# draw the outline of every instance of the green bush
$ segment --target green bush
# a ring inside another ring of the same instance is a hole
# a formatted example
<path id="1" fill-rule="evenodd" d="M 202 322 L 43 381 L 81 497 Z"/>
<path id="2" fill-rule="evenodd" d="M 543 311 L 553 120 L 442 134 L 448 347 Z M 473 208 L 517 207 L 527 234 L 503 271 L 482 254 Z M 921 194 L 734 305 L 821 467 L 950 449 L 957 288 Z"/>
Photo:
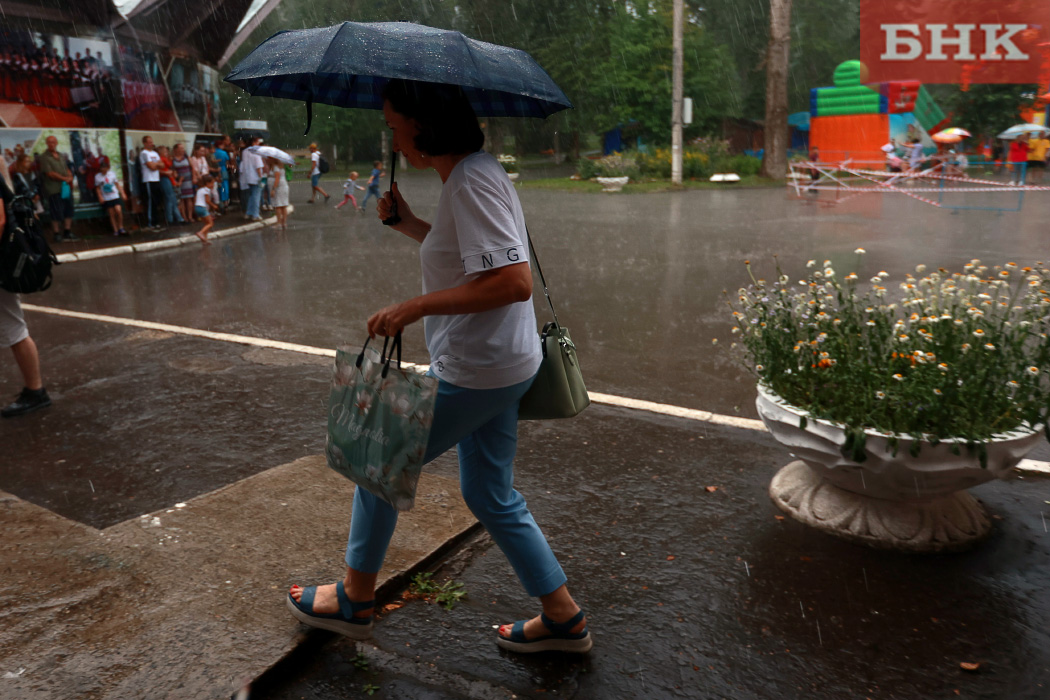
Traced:
<path id="1" fill-rule="evenodd" d="M 687 179 L 708 179 L 712 174 L 734 172 L 742 177 L 759 174 L 761 167 L 761 160 L 751 156 L 730 154 L 727 141 L 719 139 L 696 139 L 683 152 L 683 177 Z M 582 180 L 597 177 L 611 177 L 627 175 L 633 179 L 641 177 L 656 179 L 669 179 L 671 175 L 671 152 L 669 148 L 656 148 L 644 153 L 621 154 L 615 153 L 599 159 L 581 158 L 576 167 Z"/>
<path id="2" fill-rule="evenodd" d="M 758 175 L 761 170 L 761 159 L 743 154 L 729 158 L 727 163 L 720 172 L 733 172 L 738 174 L 742 177 Z"/>
<path id="3" fill-rule="evenodd" d="M 577 166 L 578 173 L 581 179 L 588 180 L 596 176 L 597 169 L 596 160 L 585 157 L 579 159 Z"/>

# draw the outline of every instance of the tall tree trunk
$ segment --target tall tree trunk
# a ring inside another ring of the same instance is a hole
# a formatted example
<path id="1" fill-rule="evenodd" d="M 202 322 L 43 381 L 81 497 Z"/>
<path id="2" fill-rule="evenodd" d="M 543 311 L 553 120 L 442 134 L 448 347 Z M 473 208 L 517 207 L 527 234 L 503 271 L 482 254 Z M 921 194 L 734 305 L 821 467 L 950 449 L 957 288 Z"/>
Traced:
<path id="1" fill-rule="evenodd" d="M 769 178 L 781 179 L 785 177 L 787 169 L 788 127 L 787 123 L 788 109 L 787 83 L 790 47 L 790 24 L 792 0 L 770 0 L 770 34 L 765 64 L 766 76 L 764 141 L 764 154 L 761 173 Z"/>

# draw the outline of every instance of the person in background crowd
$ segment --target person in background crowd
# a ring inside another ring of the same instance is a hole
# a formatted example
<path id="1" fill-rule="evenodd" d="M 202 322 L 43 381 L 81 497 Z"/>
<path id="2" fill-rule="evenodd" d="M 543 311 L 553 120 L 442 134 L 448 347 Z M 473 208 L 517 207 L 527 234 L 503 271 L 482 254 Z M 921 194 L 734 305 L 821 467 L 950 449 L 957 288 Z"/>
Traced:
<path id="1" fill-rule="evenodd" d="M 74 179 L 66 155 L 57 151 L 58 139 L 53 135 L 46 138 L 47 149 L 40 157 L 40 172 L 42 180 L 42 187 L 49 206 L 55 242 L 80 240 L 71 231 L 73 212 L 72 185 Z M 63 230 L 60 234 L 60 224 Z"/>
<path id="2" fill-rule="evenodd" d="M 924 148 L 920 139 L 916 138 L 909 146 L 909 169 L 913 172 L 921 171 L 924 160 Z"/>
<path id="3" fill-rule="evenodd" d="M 101 161 L 105 156 L 101 152 L 96 156 L 89 148 L 85 148 L 83 161 L 78 171 L 83 178 L 81 192 L 81 202 L 88 202 L 94 200 L 94 187 L 95 177 L 99 171 Z"/>
<path id="4" fill-rule="evenodd" d="M 180 182 L 175 171 L 167 146 L 160 146 L 157 150 L 162 165 L 160 183 L 164 199 L 164 212 L 166 224 L 182 224 L 186 223 L 179 210 L 179 194 Z"/>
<path id="5" fill-rule="evenodd" d="M 218 207 L 212 201 L 212 189 L 213 179 L 210 174 L 206 174 L 198 180 L 198 187 L 195 197 L 195 215 L 197 219 L 203 221 L 205 225 L 196 234 L 204 245 L 210 245 L 210 241 L 207 240 L 207 235 L 213 226 L 214 220 L 210 212 Z"/>
<path id="6" fill-rule="evenodd" d="M 29 155 L 23 152 L 13 165 L 10 172 L 14 187 L 15 195 L 30 197 L 38 206 L 40 201 L 40 184 L 36 174 L 33 170 L 33 161 Z"/>
<path id="7" fill-rule="evenodd" d="M 1020 135 L 1011 142 L 1008 155 L 1008 164 L 1012 171 L 1011 176 L 1011 183 L 1019 185 L 1025 184 L 1026 171 L 1028 156 L 1028 139 L 1024 135 Z"/>
<path id="8" fill-rule="evenodd" d="M 130 215 L 141 214 L 142 210 L 143 191 L 143 187 L 141 179 L 141 170 L 139 165 L 138 152 L 133 148 L 128 150 L 127 154 L 128 174 L 129 178 L 127 184 L 129 193 L 131 197 L 128 203 L 128 212 Z"/>
<path id="9" fill-rule="evenodd" d="M 104 156 L 100 162 L 100 167 L 94 182 L 96 195 L 100 203 L 107 211 L 115 237 L 128 235 L 123 225 L 122 198 L 127 199 L 122 183 L 111 169 L 109 159 Z"/>
<path id="10" fill-rule="evenodd" d="M 950 149 L 946 171 L 948 175 L 958 177 L 967 177 L 966 172 L 968 165 L 968 159 L 964 152 L 959 152 L 955 149 Z"/>
<path id="11" fill-rule="evenodd" d="M 820 178 L 820 170 L 816 167 L 810 167 L 810 175 L 811 181 L 809 190 L 812 191 L 814 186 Z M 820 159 L 819 147 L 813 146 L 809 154 L 809 161 L 812 163 L 818 163 Z"/>
<path id="12" fill-rule="evenodd" d="M 241 167 L 246 171 L 245 180 L 249 192 L 247 207 L 246 218 L 253 221 L 261 221 L 260 211 L 261 197 L 261 188 L 260 183 L 263 168 L 262 159 L 254 153 L 246 149 L 242 153 Z"/>
<path id="13" fill-rule="evenodd" d="M 1035 133 L 1028 141 L 1027 167 L 1032 176 L 1032 184 L 1038 184 L 1042 183 L 1046 167 L 1047 154 L 1050 149 L 1050 142 L 1045 133 Z"/>
<path id="14" fill-rule="evenodd" d="M 217 144 L 215 151 L 215 158 L 217 162 L 219 173 L 218 183 L 220 198 L 220 208 L 224 213 L 230 200 L 229 182 L 230 172 L 230 154 L 227 149 L 229 148 L 229 136 L 223 135 Z"/>
<path id="15" fill-rule="evenodd" d="M 0 417 L 13 418 L 51 406 L 51 400 L 42 380 L 38 350 L 28 331 L 21 308 L 19 298 L 16 294 L 0 289 L 0 343 L 11 349 L 22 377 L 23 388 L 13 402 L 0 410 Z M 7 220 L 7 205 L 15 196 L 14 187 L 7 169 L 3 167 L 0 171 L 0 232 L 5 231 Z"/>
<path id="16" fill-rule="evenodd" d="M 312 166 L 311 173 L 311 179 L 312 187 L 311 196 L 307 203 L 314 203 L 317 192 L 323 195 L 325 199 L 326 204 L 331 197 L 319 186 L 321 175 L 319 161 L 320 163 L 321 154 L 315 142 L 311 143 L 309 147 Z"/>
<path id="17" fill-rule="evenodd" d="M 155 231 L 162 228 L 157 217 L 156 211 L 163 203 L 163 193 L 160 182 L 160 172 L 162 165 L 160 158 L 155 149 L 152 137 L 147 135 L 143 137 L 143 148 L 139 155 L 138 161 L 140 168 L 143 188 L 145 196 L 144 206 L 147 216 L 147 226 Z"/>
<path id="18" fill-rule="evenodd" d="M 195 192 L 192 179 L 192 171 L 189 159 L 186 153 L 185 145 L 181 141 L 174 146 L 172 157 L 172 165 L 176 173 L 179 184 L 177 192 L 179 199 L 179 211 L 184 221 L 189 222 L 195 221 L 193 214 Z"/>
<path id="19" fill-rule="evenodd" d="M 195 189 L 200 186 L 200 182 L 204 175 L 210 174 L 209 168 L 206 155 L 206 149 L 204 144 L 198 144 L 193 148 L 193 153 L 190 158 L 190 162 L 192 173 L 192 183 Z"/>
<path id="20" fill-rule="evenodd" d="M 270 190 L 269 185 L 271 173 L 271 169 L 267 163 L 265 158 L 260 157 L 262 168 L 260 172 L 260 182 L 261 202 L 260 211 L 272 211 L 273 208 L 270 202 Z M 260 146 L 264 145 L 264 139 L 257 139 L 255 145 Z"/>
<path id="21" fill-rule="evenodd" d="M 284 166 L 274 158 L 266 158 L 266 165 L 272 179 L 272 200 L 277 219 L 277 224 L 283 232 L 287 230 L 287 208 L 289 204 L 289 189 Z"/>
<path id="22" fill-rule="evenodd" d="M 248 202 L 250 195 L 250 189 L 248 183 L 248 174 L 245 162 L 246 148 L 251 144 L 246 138 L 241 140 L 237 153 L 237 159 L 236 159 L 238 175 L 238 196 L 240 207 L 247 217 L 248 206 Z"/>

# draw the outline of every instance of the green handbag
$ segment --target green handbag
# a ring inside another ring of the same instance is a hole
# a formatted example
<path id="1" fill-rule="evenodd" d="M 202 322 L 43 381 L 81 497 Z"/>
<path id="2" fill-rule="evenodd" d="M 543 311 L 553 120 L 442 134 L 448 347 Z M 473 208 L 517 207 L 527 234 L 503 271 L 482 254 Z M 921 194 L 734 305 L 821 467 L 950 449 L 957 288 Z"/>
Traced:
<path id="1" fill-rule="evenodd" d="M 583 378 L 575 346 L 572 341 L 567 328 L 560 326 L 547 287 L 531 238 L 527 233 L 529 245 L 554 320 L 545 324 L 540 338 L 543 357 L 540 368 L 533 383 L 521 400 L 519 408 L 519 420 L 537 420 L 575 417 L 589 405 L 590 401 Z"/>

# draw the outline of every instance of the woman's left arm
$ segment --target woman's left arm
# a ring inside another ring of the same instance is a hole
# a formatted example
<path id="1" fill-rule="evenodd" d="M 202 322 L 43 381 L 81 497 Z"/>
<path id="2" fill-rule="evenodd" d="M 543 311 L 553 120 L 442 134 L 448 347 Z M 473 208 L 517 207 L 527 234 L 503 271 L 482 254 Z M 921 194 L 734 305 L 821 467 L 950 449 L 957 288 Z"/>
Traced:
<path id="1" fill-rule="evenodd" d="M 422 295 L 382 309 L 368 319 L 368 330 L 370 337 L 395 335 L 408 325 L 430 315 L 454 315 L 479 313 L 530 299 L 532 294 L 532 275 L 528 262 L 523 262 L 497 268 L 483 273 L 463 285 Z"/>

